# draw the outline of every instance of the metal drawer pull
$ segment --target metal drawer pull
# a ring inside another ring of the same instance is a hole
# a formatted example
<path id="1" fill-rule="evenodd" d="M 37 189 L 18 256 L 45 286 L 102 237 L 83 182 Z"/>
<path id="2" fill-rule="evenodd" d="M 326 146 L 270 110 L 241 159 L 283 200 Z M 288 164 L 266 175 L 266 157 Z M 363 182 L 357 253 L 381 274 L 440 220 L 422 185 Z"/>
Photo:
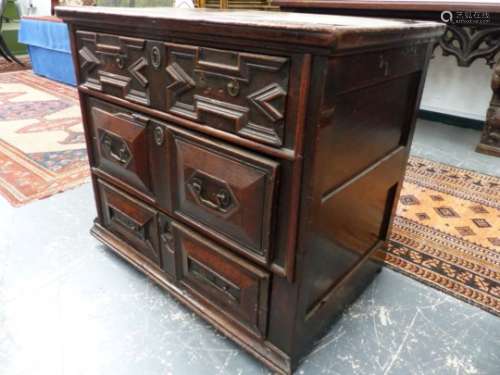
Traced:
<path id="1" fill-rule="evenodd" d="M 107 151 L 108 155 L 119 164 L 125 165 L 129 162 L 131 157 L 128 149 L 125 143 L 121 145 L 117 154 L 113 149 L 113 141 L 110 136 L 106 134 L 102 139 L 102 144 L 103 148 Z"/>
<path id="2" fill-rule="evenodd" d="M 231 194 L 225 189 L 220 189 L 215 197 L 216 201 L 214 202 L 204 196 L 204 190 L 203 181 L 198 178 L 194 178 L 191 182 L 192 191 L 195 193 L 199 201 L 200 202 L 207 207 L 224 213 L 231 204 L 232 202 L 231 198 Z"/>

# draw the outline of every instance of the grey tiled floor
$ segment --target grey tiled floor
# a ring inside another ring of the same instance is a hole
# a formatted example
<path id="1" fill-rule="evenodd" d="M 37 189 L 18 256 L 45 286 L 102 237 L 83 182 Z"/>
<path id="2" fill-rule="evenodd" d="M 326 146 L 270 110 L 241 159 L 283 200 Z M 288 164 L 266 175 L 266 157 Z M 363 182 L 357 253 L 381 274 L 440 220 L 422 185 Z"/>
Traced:
<path id="1" fill-rule="evenodd" d="M 475 152 L 475 148 L 479 141 L 481 133 L 477 130 L 460 128 L 424 120 L 419 120 L 416 129 L 411 150 L 412 154 L 425 158 L 450 164 L 458 167 L 496 176 L 500 176 L 500 159 Z"/>
<path id="2" fill-rule="evenodd" d="M 88 184 L 71 191 L 15 209 L 0 199 L 0 375 L 71 375 L 266 374 L 267 370 L 243 351 L 176 302 L 165 292 L 90 237 L 88 230 L 95 215 L 91 190 Z M 500 373 L 500 319 L 385 268 L 362 296 L 340 319 L 298 370 L 298 374 L 487 374 L 496 375 Z M 498 174 L 500 159 L 470 154 L 480 133 L 421 121 L 416 132 L 414 154 L 492 174 Z"/>

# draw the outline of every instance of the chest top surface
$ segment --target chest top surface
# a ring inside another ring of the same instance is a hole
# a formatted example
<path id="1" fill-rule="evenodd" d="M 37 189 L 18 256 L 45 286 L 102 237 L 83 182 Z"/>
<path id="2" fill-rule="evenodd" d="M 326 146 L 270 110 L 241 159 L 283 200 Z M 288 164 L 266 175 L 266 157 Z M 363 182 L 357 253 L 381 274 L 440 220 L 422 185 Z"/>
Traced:
<path id="1" fill-rule="evenodd" d="M 373 39 L 396 40 L 435 37 L 442 32 L 442 27 L 435 22 L 388 19 L 378 19 L 358 17 L 282 12 L 215 10 L 205 9 L 149 8 L 85 7 L 56 7 L 56 14 L 66 22 L 78 24 L 88 27 L 119 27 L 122 32 L 135 32 L 183 34 L 204 33 L 208 31 L 213 35 L 246 39 L 276 41 L 283 43 L 326 48 L 330 50 L 336 50 L 349 47 L 355 41 L 359 47 Z"/>

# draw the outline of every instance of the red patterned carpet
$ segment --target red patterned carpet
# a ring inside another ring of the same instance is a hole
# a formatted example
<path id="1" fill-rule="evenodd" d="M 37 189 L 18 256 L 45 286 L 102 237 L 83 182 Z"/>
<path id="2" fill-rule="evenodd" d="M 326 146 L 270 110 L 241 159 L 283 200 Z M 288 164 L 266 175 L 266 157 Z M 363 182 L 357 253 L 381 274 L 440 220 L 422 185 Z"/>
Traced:
<path id="1" fill-rule="evenodd" d="M 0 74 L 0 193 L 12 204 L 16 206 L 24 204 L 36 199 L 44 198 L 78 185 L 86 181 L 89 175 L 79 103 L 75 89 L 37 76 L 27 70 Z"/>
<path id="2" fill-rule="evenodd" d="M 17 71 L 22 70 L 26 70 L 31 69 L 31 62 L 29 56 L 25 55 L 27 56 L 16 56 L 19 60 L 25 64 L 25 66 L 22 66 L 14 62 L 10 62 L 4 59 L 5 58 L 0 58 L 0 73 Z"/>

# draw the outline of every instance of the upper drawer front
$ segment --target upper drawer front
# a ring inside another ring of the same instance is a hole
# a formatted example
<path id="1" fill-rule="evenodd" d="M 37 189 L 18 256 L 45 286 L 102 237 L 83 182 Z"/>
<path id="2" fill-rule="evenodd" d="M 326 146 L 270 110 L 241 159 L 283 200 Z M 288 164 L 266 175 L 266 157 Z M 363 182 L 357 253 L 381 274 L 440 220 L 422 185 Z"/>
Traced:
<path id="1" fill-rule="evenodd" d="M 244 326 L 260 336 L 265 336 L 266 332 L 267 311 L 269 284 L 269 274 L 253 266 L 249 263 L 235 256 L 183 226 L 173 222 L 174 240 L 177 244 L 181 261 L 180 282 L 208 302 Z"/>
<path id="2" fill-rule="evenodd" d="M 150 175 L 151 164 L 149 160 L 149 149 L 154 147 L 150 144 L 149 127 L 149 119 L 139 114 L 102 102 L 92 100 L 89 109 L 88 123 L 92 133 L 94 149 L 95 166 L 132 186 L 137 189 L 151 196 L 153 190 Z"/>
<path id="3" fill-rule="evenodd" d="M 170 187 L 171 182 L 168 177 L 170 159 L 167 150 L 168 130 L 164 124 L 140 113 L 87 96 L 85 100 L 87 113 L 87 126 L 92 138 L 92 166 L 98 168 L 101 173 L 100 176 L 108 179 L 112 177 L 111 182 L 120 186 L 126 185 L 128 192 L 131 188 L 150 204 L 155 204 L 169 212 L 171 206 Z"/>
<path id="4" fill-rule="evenodd" d="M 104 92 L 145 106 L 151 106 L 150 85 L 152 78 L 152 71 L 149 66 L 147 50 L 147 43 L 145 39 L 127 37 L 83 31 L 77 31 L 76 36 L 80 76 L 80 83 L 91 89 Z"/>
<path id="5" fill-rule="evenodd" d="M 283 144 L 285 116 L 285 105 L 288 91 L 289 63 L 287 58 L 193 46 L 165 43 L 166 89 L 166 110 L 171 113 L 188 118 L 213 127 L 277 146 Z"/>
<path id="6" fill-rule="evenodd" d="M 81 84 L 90 89 L 101 91 L 120 98 L 198 122 L 211 127 L 275 146 L 281 146 L 284 140 L 286 104 L 288 93 L 290 58 L 170 43 L 77 30 L 76 36 Z"/>
<path id="7" fill-rule="evenodd" d="M 173 138 L 173 158 L 175 162 L 175 178 L 176 184 L 173 205 L 175 214 L 182 216 L 196 225 L 200 224 L 211 229 L 233 242 L 235 246 L 256 260 L 265 263 L 269 257 L 272 228 L 272 218 L 278 174 L 279 164 L 272 160 L 220 143 L 211 142 L 188 132 L 171 127 Z"/>

